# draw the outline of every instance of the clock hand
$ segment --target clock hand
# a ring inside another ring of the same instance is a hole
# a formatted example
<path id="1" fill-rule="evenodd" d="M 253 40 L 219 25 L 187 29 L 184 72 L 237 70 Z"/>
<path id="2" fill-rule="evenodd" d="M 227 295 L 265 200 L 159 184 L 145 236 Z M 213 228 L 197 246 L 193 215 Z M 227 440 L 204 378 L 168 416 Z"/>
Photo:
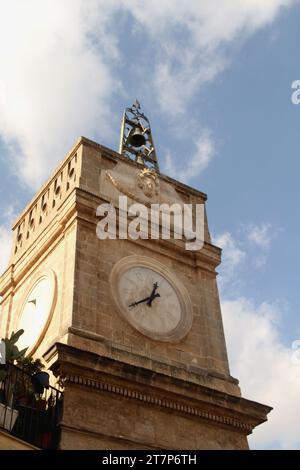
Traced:
<path id="1" fill-rule="evenodd" d="M 147 305 L 151 307 L 152 305 L 153 300 L 156 298 L 160 297 L 160 294 L 159 293 L 155 293 L 151 298 L 150 297 L 147 303 Z"/>
<path id="2" fill-rule="evenodd" d="M 28 303 L 33 303 L 36 307 L 36 299 L 31 299 L 33 300 L 29 300 Z"/>
<path id="3" fill-rule="evenodd" d="M 148 301 L 150 297 L 146 297 L 148 298 L 145 298 L 139 301 L 131 303 L 129 306 L 130 307 L 134 307 L 138 305 L 139 304 L 144 303 L 142 302 L 146 302 Z"/>
<path id="4" fill-rule="evenodd" d="M 153 285 L 153 289 L 151 294 L 150 295 L 151 298 L 155 293 L 158 287 L 158 283 L 156 281 Z"/>
<path id="5" fill-rule="evenodd" d="M 158 297 L 160 297 L 160 294 L 158 293 L 156 293 L 156 291 L 158 288 L 159 287 L 157 282 L 153 284 L 153 289 L 151 294 L 147 302 L 147 305 L 151 307 L 152 305 L 153 300 Z"/>
<path id="6" fill-rule="evenodd" d="M 130 307 L 134 307 L 142 303 L 147 302 L 147 305 L 151 307 L 152 303 L 155 298 L 160 297 L 160 293 L 156 293 L 156 291 L 158 288 L 158 284 L 157 282 L 153 284 L 153 288 L 151 293 L 150 296 L 139 301 L 131 303 L 129 306 Z"/>

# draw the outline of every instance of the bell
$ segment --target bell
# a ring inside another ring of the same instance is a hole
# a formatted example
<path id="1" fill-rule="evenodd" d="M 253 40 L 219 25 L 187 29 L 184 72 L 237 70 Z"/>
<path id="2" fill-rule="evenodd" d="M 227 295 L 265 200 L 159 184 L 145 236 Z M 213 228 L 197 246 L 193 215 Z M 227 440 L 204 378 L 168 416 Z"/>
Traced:
<path id="1" fill-rule="evenodd" d="M 142 146 L 145 145 L 146 141 L 146 139 L 142 130 L 140 127 L 133 127 L 130 132 L 127 140 L 130 145 L 137 148 Z"/>

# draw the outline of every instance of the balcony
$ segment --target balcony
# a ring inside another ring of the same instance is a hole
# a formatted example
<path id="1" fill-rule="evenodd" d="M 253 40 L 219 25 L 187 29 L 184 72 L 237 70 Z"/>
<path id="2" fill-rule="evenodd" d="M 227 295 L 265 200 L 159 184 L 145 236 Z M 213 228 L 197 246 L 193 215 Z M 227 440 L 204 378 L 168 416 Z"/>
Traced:
<path id="1" fill-rule="evenodd" d="M 0 382 L 0 428 L 13 436 L 41 449 L 56 449 L 58 445 L 59 430 L 58 425 L 62 407 L 62 392 L 50 385 L 48 389 L 44 388 L 42 393 L 37 393 L 32 382 L 32 377 L 20 368 L 11 364 L 6 364 L 5 368 L 7 372 L 6 378 Z"/>

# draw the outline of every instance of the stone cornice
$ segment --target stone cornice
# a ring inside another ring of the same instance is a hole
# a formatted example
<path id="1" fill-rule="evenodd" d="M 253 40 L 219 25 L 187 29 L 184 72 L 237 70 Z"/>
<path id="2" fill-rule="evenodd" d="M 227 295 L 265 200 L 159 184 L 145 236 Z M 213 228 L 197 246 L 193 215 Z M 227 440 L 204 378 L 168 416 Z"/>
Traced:
<path id="1" fill-rule="evenodd" d="M 153 393 L 144 393 L 133 388 L 114 384 L 107 382 L 90 378 L 83 375 L 65 375 L 65 386 L 70 383 L 87 387 L 97 390 L 114 394 L 146 403 L 150 405 L 155 405 L 170 410 L 190 415 L 223 425 L 229 426 L 246 434 L 251 434 L 254 425 L 245 422 L 228 415 L 219 414 L 214 412 L 205 410 L 193 405 L 188 405 L 181 401 L 161 397 L 160 395 Z"/>
<path id="2" fill-rule="evenodd" d="M 135 350 L 127 346 L 119 344 L 109 340 L 100 334 L 74 327 L 69 327 L 68 330 L 69 337 L 67 341 L 69 345 L 75 338 L 81 340 L 96 343 L 100 348 L 100 353 L 102 358 L 114 359 L 115 363 L 131 364 L 133 363 L 142 370 L 151 370 L 154 374 L 163 372 L 166 376 L 178 378 L 182 380 L 189 380 L 191 384 L 208 386 L 212 386 L 216 390 L 222 390 L 226 387 L 230 386 L 231 393 L 240 393 L 238 386 L 239 382 L 236 378 L 214 370 L 197 366 L 191 364 L 187 365 L 181 362 L 162 360 L 156 357 L 140 354 Z M 52 361 L 53 357 L 47 355 L 47 362 Z"/>
<path id="3" fill-rule="evenodd" d="M 157 373 L 152 370 L 122 362 L 116 359 L 105 357 L 60 343 L 56 343 L 44 356 L 54 374 L 63 376 L 68 383 L 122 396 L 145 403 L 145 405 L 159 406 L 167 410 L 188 414 L 198 418 L 207 420 L 220 426 L 229 426 L 237 431 L 249 434 L 255 426 L 267 420 L 267 415 L 272 408 L 228 393 L 174 377 L 167 376 L 163 373 Z"/>

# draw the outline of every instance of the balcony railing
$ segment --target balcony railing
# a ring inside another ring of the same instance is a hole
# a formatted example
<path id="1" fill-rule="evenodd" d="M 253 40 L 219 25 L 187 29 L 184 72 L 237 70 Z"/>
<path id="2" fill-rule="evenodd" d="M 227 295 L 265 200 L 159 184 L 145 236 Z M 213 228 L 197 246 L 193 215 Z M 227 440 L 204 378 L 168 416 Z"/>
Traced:
<path id="1" fill-rule="evenodd" d="M 10 364 L 3 366 L 7 372 L 5 379 L 0 382 L 0 427 L 16 437 L 21 439 L 39 448 L 46 449 L 53 449 L 57 448 L 58 442 L 58 425 L 62 404 L 62 393 L 57 389 L 53 387 L 45 388 L 42 393 L 36 393 L 32 383 L 31 376 L 20 368 Z"/>

